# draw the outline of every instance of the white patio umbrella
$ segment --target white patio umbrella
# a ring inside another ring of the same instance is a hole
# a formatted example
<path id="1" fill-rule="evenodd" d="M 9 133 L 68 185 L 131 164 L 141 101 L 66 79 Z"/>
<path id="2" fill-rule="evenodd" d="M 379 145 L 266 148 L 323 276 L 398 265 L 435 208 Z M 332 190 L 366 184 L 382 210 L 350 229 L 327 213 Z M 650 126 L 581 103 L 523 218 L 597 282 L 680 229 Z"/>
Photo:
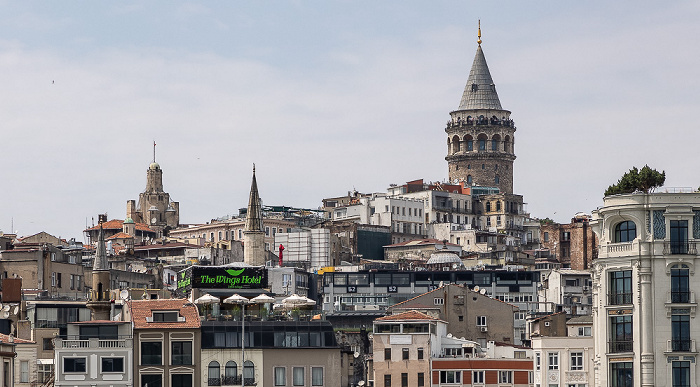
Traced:
<path id="1" fill-rule="evenodd" d="M 250 303 L 251 300 L 238 294 L 235 294 L 225 299 L 224 300 L 223 302 L 229 304 L 246 304 Z"/>
<path id="2" fill-rule="evenodd" d="M 205 294 L 194 301 L 195 304 L 205 305 L 210 304 L 215 304 L 220 302 L 220 298 L 213 296 L 209 294 Z"/>
<path id="3" fill-rule="evenodd" d="M 301 297 L 306 300 L 304 305 L 311 306 L 312 306 L 316 305 L 316 301 L 313 300 L 307 297 Z"/>
<path id="4" fill-rule="evenodd" d="M 282 300 L 282 304 L 283 304 L 287 306 L 297 306 L 306 305 L 307 301 L 305 297 L 300 296 L 296 294 L 292 294 L 292 295 Z"/>
<path id="5" fill-rule="evenodd" d="M 274 298 L 264 294 L 261 294 L 249 300 L 252 302 L 261 304 L 268 303 L 274 303 L 275 299 Z"/>

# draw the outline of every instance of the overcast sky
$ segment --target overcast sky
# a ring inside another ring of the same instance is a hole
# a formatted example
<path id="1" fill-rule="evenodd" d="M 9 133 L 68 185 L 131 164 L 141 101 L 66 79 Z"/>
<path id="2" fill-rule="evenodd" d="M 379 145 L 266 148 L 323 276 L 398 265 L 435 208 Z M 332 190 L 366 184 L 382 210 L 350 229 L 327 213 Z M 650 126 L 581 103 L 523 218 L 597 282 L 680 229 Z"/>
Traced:
<path id="1" fill-rule="evenodd" d="M 484 51 L 504 109 L 510 110 L 517 126 L 514 192 L 522 194 L 532 216 L 566 222 L 578 211 L 589 212 L 602 204 L 603 191 L 629 168 L 646 164 L 667 172 L 667 186 L 698 188 L 698 108 L 700 104 L 700 3 L 696 1 L 477 2 L 467 1 L 210 1 L 206 2 L 0 1 L 0 231 L 29 235 L 41 231 L 83 241 L 82 231 L 96 214 L 107 212 L 110 218 L 125 219 L 126 201 L 143 192 L 154 139 L 166 189 L 180 205 L 182 223 L 198 223 L 232 213 L 247 205 L 252 163 L 256 163 L 260 193 L 265 204 L 317 208 L 322 198 L 342 195 L 353 189 L 365 192 L 383 192 L 391 184 L 421 178 L 434 181 L 447 179 L 445 122 L 459 103 L 476 49 L 477 19 L 481 19 Z"/>

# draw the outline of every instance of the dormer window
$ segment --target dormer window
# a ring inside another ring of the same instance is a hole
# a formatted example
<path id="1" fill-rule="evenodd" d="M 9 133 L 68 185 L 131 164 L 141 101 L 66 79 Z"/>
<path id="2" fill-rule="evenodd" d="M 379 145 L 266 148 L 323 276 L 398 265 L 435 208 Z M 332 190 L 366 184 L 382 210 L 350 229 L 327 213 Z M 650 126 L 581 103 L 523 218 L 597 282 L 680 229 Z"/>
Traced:
<path id="1" fill-rule="evenodd" d="M 175 311 L 153 311 L 152 318 L 152 322 L 179 322 L 179 312 Z"/>

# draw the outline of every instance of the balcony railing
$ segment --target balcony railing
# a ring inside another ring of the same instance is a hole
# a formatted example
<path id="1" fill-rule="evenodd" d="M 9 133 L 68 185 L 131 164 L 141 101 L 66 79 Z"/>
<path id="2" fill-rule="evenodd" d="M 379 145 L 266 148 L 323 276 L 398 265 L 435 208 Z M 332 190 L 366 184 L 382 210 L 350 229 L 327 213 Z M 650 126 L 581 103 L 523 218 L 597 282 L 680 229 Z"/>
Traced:
<path id="1" fill-rule="evenodd" d="M 611 305 L 625 305 L 632 304 L 632 293 L 609 293 L 608 296 L 608 304 Z"/>
<path id="2" fill-rule="evenodd" d="M 664 249 L 663 253 L 666 255 L 674 255 L 678 254 L 697 255 L 696 242 L 681 241 L 671 241 L 667 242 L 664 242 Z"/>
<path id="3" fill-rule="evenodd" d="M 671 291 L 671 302 L 674 303 L 690 303 L 691 297 L 690 291 Z"/>
<path id="4" fill-rule="evenodd" d="M 208 378 L 207 386 L 241 386 L 242 378 L 240 374 L 236 376 L 223 376 L 219 378 Z M 246 378 L 246 385 L 256 385 L 254 378 Z"/>
<path id="5" fill-rule="evenodd" d="M 683 340 L 667 340 L 667 352 L 692 352 L 692 353 L 696 352 L 696 347 L 695 340 L 689 339 Z"/>
<path id="6" fill-rule="evenodd" d="M 104 340 L 95 338 L 89 339 L 68 339 L 58 338 L 55 345 L 59 348 L 127 348 L 131 348 L 131 336 L 127 339 L 110 339 Z"/>
<path id="7" fill-rule="evenodd" d="M 633 352 L 633 340 L 615 340 L 609 342 L 609 353 Z"/>
<path id="8" fill-rule="evenodd" d="M 632 251 L 632 243 L 634 242 L 624 242 L 620 243 L 617 243 L 609 244 L 605 247 L 607 247 L 607 253 L 610 254 L 610 253 L 627 252 Z"/>

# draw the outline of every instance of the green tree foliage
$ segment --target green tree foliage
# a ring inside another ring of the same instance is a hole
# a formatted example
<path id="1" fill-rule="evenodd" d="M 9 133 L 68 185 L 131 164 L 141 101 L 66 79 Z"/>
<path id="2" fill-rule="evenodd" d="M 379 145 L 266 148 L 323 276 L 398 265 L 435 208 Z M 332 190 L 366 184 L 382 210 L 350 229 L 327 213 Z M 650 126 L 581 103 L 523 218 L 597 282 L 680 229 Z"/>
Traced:
<path id="1" fill-rule="evenodd" d="M 620 178 L 617 183 L 608 187 L 605 192 L 605 196 L 619 194 L 632 193 L 636 191 L 640 191 L 646 193 L 653 191 L 654 189 L 663 185 L 665 181 L 665 171 L 659 172 L 646 165 L 640 170 L 634 167 Z"/>

